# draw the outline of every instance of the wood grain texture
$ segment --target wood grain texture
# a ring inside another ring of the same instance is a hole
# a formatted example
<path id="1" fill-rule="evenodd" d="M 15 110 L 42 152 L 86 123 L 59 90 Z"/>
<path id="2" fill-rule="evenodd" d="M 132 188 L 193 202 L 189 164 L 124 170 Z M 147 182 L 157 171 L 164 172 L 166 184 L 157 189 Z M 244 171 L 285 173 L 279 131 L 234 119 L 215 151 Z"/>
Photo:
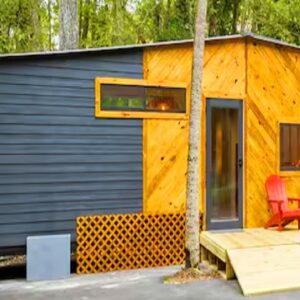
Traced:
<path id="1" fill-rule="evenodd" d="M 275 286 L 269 281 L 265 288 L 258 282 L 260 278 L 264 282 L 263 276 L 267 276 L 271 271 L 276 272 L 281 262 L 284 269 L 289 269 L 288 276 L 291 276 L 289 267 L 291 262 L 289 250 L 285 254 L 280 247 L 289 246 L 293 250 L 295 246 L 299 247 L 300 231 L 290 225 L 285 231 L 279 232 L 275 229 L 245 229 L 242 231 L 220 232 L 202 231 L 200 235 L 200 242 L 202 254 L 206 252 L 225 263 L 226 267 L 225 279 L 231 279 L 235 277 L 234 272 L 237 276 L 245 294 L 252 294 L 286 289 L 287 286 L 278 285 L 278 281 Z M 268 258 L 268 251 L 274 248 L 273 252 L 278 254 L 274 260 Z M 202 260 L 207 259 L 207 255 L 203 255 Z M 256 272 L 253 271 L 253 265 Z M 296 259 L 295 255 L 292 259 Z M 288 282 L 288 279 L 283 281 Z M 279 276 L 278 278 L 284 278 Z"/>
<path id="2" fill-rule="evenodd" d="M 143 120 L 144 134 L 143 142 L 144 154 L 144 212 L 151 213 L 185 211 L 186 200 L 186 181 L 187 159 L 188 127 L 188 121 L 183 120 L 179 121 L 175 120 Z M 190 44 L 173 47 L 158 47 L 145 49 L 144 54 L 144 79 L 148 80 L 180 82 L 186 82 L 189 90 L 190 86 L 192 55 L 192 46 Z"/>
<path id="3" fill-rule="evenodd" d="M 300 248 L 299 244 L 300 238 L 300 231 L 290 226 L 285 231 L 279 232 L 274 229 L 244 229 L 243 231 L 229 232 L 216 232 L 202 231 L 200 235 L 200 243 L 203 248 L 208 251 L 226 264 L 226 267 L 232 267 L 237 277 L 242 289 L 244 295 L 250 295 L 282 291 L 300 288 L 299 279 L 295 280 L 295 276 L 299 278 L 299 262 Z"/>
<path id="4" fill-rule="evenodd" d="M 247 206 L 246 227 L 258 227 L 263 225 L 268 219 L 270 215 L 266 198 L 264 183 L 268 176 L 275 173 L 282 175 L 286 182 L 287 191 L 290 196 L 300 196 L 300 178 L 298 172 L 284 172 L 280 173 L 279 124 L 282 122 L 300 122 L 300 53 L 286 47 L 280 47 L 270 44 L 257 43 L 252 41 L 248 41 L 247 47 L 247 117 L 245 121 L 245 125 L 247 129 L 246 142 L 246 158 L 247 163 L 245 184 L 247 189 L 246 200 Z"/>
<path id="5" fill-rule="evenodd" d="M 260 228 L 250 229 L 244 229 L 243 231 L 223 232 L 215 232 L 205 231 L 201 232 L 200 237 L 200 243 L 206 247 L 206 248 L 210 247 L 212 249 L 211 252 L 218 256 L 219 254 L 221 259 L 225 259 L 226 255 L 226 251 L 230 249 L 236 249 L 258 247 L 285 245 L 289 244 L 295 244 L 299 242 L 300 236 L 300 232 L 296 229 L 291 226 L 290 225 L 286 231 L 280 232 L 274 229 L 268 229 L 268 230 Z"/>
<path id="6" fill-rule="evenodd" d="M 279 150 L 279 122 L 292 123 L 300 123 L 300 52 L 295 50 L 251 40 L 228 41 L 206 44 L 204 60 L 203 99 L 203 120 L 202 137 L 204 146 L 206 141 L 205 130 L 205 102 L 207 98 L 240 99 L 244 100 L 244 203 L 245 227 L 258 227 L 263 226 L 270 216 L 265 191 L 264 182 L 269 174 L 278 173 L 285 179 L 289 196 L 300 196 L 300 174 L 296 172 L 280 172 Z M 188 137 L 188 130 L 186 121 L 181 121 L 179 126 L 178 121 L 160 120 L 144 120 L 144 126 L 147 130 L 147 137 L 143 137 L 148 149 L 143 151 L 146 162 L 144 166 L 144 179 L 146 183 L 144 193 L 144 199 L 145 209 L 156 212 L 160 210 L 169 212 L 185 210 L 185 187 L 186 183 L 185 170 L 185 162 L 187 150 L 187 144 L 179 146 L 168 148 L 167 144 L 173 145 L 181 142 Z M 146 49 L 144 53 L 144 79 L 160 81 L 185 82 L 189 87 L 191 74 L 192 48 L 190 44 L 180 46 L 156 47 Z M 201 153 L 200 171 L 202 175 L 200 181 L 200 209 L 205 212 L 205 148 Z M 169 163 L 165 178 L 162 174 L 162 170 L 166 168 L 166 161 L 160 160 L 162 156 L 169 157 L 176 156 L 176 163 Z M 158 150 L 155 146 L 155 141 L 162 141 L 166 142 Z M 180 128 L 183 123 L 185 128 Z"/>
<path id="7" fill-rule="evenodd" d="M 267 293 L 288 291 L 300 288 L 299 275 L 300 277 L 300 263 L 299 259 L 300 253 L 300 246 L 296 244 L 291 245 L 283 245 L 279 246 L 239 249 L 228 250 L 228 255 L 242 290 L 245 296 L 262 294 Z"/>
<path id="8" fill-rule="evenodd" d="M 162 213 L 178 211 L 184 213 L 185 207 L 186 191 L 185 187 L 187 164 L 187 150 L 188 134 L 187 130 L 188 122 L 183 120 L 174 121 L 170 120 L 159 121 L 153 120 L 144 121 L 144 157 L 144 170 L 146 173 L 144 179 L 144 211 L 151 213 L 161 212 Z"/>
<path id="9" fill-rule="evenodd" d="M 77 242 L 76 258 L 77 260 L 77 274 L 83 274 L 134 269 L 172 265 L 181 265 L 185 257 L 184 247 L 185 227 L 185 214 L 161 214 L 157 215 L 147 214 L 115 214 L 113 215 L 105 215 L 79 216 L 76 220 Z"/>
<path id="10" fill-rule="evenodd" d="M 144 212 L 165 212 L 184 211 L 186 199 L 186 178 L 188 135 L 188 122 L 183 120 L 181 122 L 169 120 L 143 120 L 144 132 Z M 207 98 L 243 99 L 245 95 L 245 44 L 243 40 L 238 40 L 234 42 L 226 41 L 215 43 L 207 43 L 205 47 L 204 60 L 203 97 L 202 115 L 203 124 L 205 124 L 205 102 Z M 191 44 L 184 45 L 153 47 L 144 50 L 144 79 L 159 81 L 185 82 L 190 88 L 193 49 Z M 200 172 L 200 209 L 203 213 L 205 209 L 205 148 L 201 151 Z M 205 145 L 205 125 L 202 128 L 202 145 Z"/>

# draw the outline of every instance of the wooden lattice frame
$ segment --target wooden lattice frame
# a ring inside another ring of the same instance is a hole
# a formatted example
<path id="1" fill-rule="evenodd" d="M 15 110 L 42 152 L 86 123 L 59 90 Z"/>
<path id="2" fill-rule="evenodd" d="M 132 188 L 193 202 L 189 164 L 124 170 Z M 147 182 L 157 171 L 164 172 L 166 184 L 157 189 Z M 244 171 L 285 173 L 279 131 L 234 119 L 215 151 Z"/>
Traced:
<path id="1" fill-rule="evenodd" d="M 124 214 L 119 215 L 83 216 L 77 218 L 77 273 L 81 274 L 151 267 L 183 264 L 185 256 L 184 246 L 185 236 L 185 214 L 163 214 L 159 215 L 143 214 Z"/>

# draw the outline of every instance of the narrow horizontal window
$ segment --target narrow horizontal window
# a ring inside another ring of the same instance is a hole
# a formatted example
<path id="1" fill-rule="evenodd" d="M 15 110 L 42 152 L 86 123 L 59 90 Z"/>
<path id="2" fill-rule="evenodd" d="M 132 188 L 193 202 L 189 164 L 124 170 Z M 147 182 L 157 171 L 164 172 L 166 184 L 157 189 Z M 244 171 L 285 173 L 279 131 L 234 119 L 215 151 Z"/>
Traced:
<path id="1" fill-rule="evenodd" d="M 101 87 L 101 109 L 106 110 L 115 110 L 138 111 L 147 111 L 183 113 L 186 111 L 185 89 L 179 88 L 151 87 L 124 85 L 102 84 Z"/>
<path id="2" fill-rule="evenodd" d="M 96 117 L 122 117 L 145 118 L 187 118 L 187 89 L 184 85 L 174 84 L 169 85 L 166 83 L 157 85 L 154 83 L 143 80 L 133 79 L 119 79 L 97 78 L 96 83 Z"/>
<path id="3" fill-rule="evenodd" d="M 300 170 L 300 124 L 281 124 L 280 127 L 280 164 L 281 170 Z"/>

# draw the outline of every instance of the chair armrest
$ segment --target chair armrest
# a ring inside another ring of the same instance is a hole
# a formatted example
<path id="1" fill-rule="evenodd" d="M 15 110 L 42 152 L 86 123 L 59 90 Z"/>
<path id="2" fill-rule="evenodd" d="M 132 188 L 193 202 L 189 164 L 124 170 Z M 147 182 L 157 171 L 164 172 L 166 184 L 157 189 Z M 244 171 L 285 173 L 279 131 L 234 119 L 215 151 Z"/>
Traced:
<path id="1" fill-rule="evenodd" d="M 285 202 L 282 200 L 276 200 L 270 199 L 272 200 L 268 200 L 268 202 L 273 203 L 278 205 L 279 213 L 282 214 L 282 209 L 281 205 Z"/>
<path id="2" fill-rule="evenodd" d="M 281 204 L 285 201 L 282 200 L 268 200 L 268 202 L 272 203 L 276 203 Z"/>
<path id="3" fill-rule="evenodd" d="M 288 198 L 288 201 L 294 202 L 295 201 L 300 202 L 300 198 Z"/>
<path id="4" fill-rule="evenodd" d="M 298 208 L 300 208 L 300 198 L 288 198 L 288 201 L 292 203 L 295 201 L 298 202 Z"/>

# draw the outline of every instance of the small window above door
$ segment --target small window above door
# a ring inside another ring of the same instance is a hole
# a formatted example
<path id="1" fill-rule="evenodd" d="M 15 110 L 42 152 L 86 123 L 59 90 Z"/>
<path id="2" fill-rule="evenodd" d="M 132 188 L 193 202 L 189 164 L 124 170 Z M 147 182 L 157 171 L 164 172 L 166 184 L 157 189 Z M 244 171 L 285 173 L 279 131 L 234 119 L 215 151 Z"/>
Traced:
<path id="1" fill-rule="evenodd" d="M 95 111 L 96 117 L 129 118 L 159 118 L 182 119 L 188 118 L 188 90 L 185 84 L 163 83 L 156 83 L 151 81 L 132 79 L 100 78 L 96 78 L 95 96 Z"/>

